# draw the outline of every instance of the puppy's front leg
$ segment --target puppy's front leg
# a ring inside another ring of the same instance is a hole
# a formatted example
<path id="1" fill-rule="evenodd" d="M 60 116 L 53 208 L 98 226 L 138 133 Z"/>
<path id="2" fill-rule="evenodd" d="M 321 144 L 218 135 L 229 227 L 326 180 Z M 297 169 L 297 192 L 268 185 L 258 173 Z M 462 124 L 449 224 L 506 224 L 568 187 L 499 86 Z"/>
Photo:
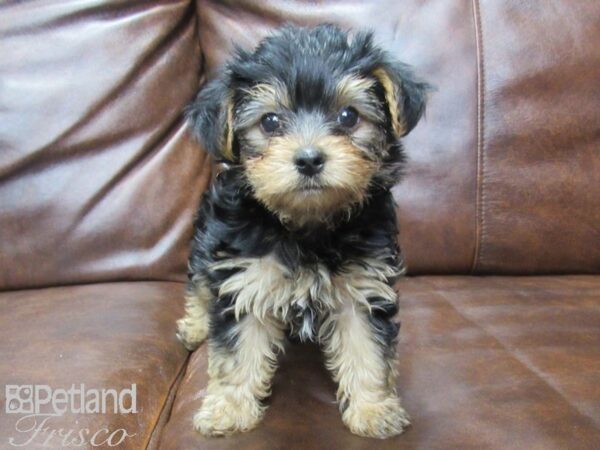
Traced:
<path id="1" fill-rule="evenodd" d="M 185 299 L 185 316 L 177 321 L 177 336 L 179 339 L 189 351 L 193 351 L 204 341 L 208 334 L 209 324 L 209 317 L 208 306 L 211 296 L 210 291 L 203 280 L 198 280 L 188 285 Z"/>
<path id="2" fill-rule="evenodd" d="M 378 311 L 370 312 L 363 306 L 348 302 L 332 317 L 325 343 L 325 350 L 328 368 L 331 370 L 338 385 L 337 397 L 344 422 L 352 432 L 362 436 L 384 438 L 399 434 L 410 424 L 408 415 L 402 407 L 395 390 L 395 340 L 398 328 L 391 318 L 380 315 Z"/>
<path id="3" fill-rule="evenodd" d="M 265 408 L 260 401 L 270 394 L 270 383 L 276 368 L 277 350 L 282 347 L 284 336 L 283 327 L 273 319 L 258 320 L 255 316 L 249 314 L 244 316 L 238 321 L 229 324 L 226 336 L 210 336 L 209 341 L 209 380 L 206 397 L 200 409 L 194 417 L 194 427 L 203 434 L 209 436 L 216 436 L 251 430 L 262 420 Z"/>

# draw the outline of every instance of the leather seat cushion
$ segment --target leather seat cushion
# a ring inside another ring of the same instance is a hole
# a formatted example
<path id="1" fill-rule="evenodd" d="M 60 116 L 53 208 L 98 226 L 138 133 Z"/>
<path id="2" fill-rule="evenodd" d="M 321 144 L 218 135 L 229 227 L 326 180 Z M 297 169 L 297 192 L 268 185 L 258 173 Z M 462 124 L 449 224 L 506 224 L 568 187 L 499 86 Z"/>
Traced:
<path id="1" fill-rule="evenodd" d="M 0 380 L 2 385 L 47 385 L 54 389 L 66 389 L 84 384 L 86 389 L 125 389 L 136 383 L 136 414 L 73 414 L 69 411 L 60 417 L 51 417 L 47 425 L 50 430 L 75 430 L 73 438 L 86 427 L 93 433 L 103 428 L 113 431 L 122 428 L 134 436 L 126 438 L 120 448 L 140 449 L 155 441 L 162 415 L 170 409 L 169 401 L 175 390 L 179 374 L 185 366 L 188 354 L 175 337 L 175 321 L 183 312 L 183 284 L 168 282 L 129 282 L 74 286 L 0 293 Z M 32 432 L 20 433 L 16 430 L 17 421 L 26 414 L 7 413 L 3 410 L 0 416 L 0 448 L 10 448 L 9 439 L 21 445 L 32 436 Z M 47 431 L 22 448 L 66 448 L 58 436 L 51 437 L 46 447 L 41 446 L 51 431 Z M 21 422 L 20 429 L 29 429 L 33 424 L 29 422 Z M 2 405 L 6 405 L 5 388 L 1 385 Z M 97 443 L 108 437 L 105 432 L 100 432 Z"/>
<path id="2" fill-rule="evenodd" d="M 247 449 L 310 448 L 370 449 L 435 448 L 482 448 L 589 449 L 598 444 L 600 429 L 600 277 L 596 276 L 564 276 L 560 277 L 484 277 L 424 277 L 403 279 L 398 285 L 401 296 L 401 330 L 398 387 L 414 423 L 402 436 L 379 442 L 351 435 L 343 426 L 334 401 L 334 386 L 324 368 L 317 347 L 307 345 L 289 347 L 277 374 L 265 419 L 259 428 L 246 434 L 226 438 L 206 439 L 192 429 L 192 416 L 201 403 L 206 381 L 206 345 L 194 353 L 176 396 L 171 417 L 162 434 L 161 449 Z"/>

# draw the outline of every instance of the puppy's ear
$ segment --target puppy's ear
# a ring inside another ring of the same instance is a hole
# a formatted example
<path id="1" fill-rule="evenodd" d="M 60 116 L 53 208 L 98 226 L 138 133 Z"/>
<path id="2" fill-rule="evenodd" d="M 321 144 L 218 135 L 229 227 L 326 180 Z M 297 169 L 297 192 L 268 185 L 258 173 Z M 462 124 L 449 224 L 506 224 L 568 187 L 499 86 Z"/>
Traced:
<path id="1" fill-rule="evenodd" d="M 397 138 L 402 137 L 408 134 L 416 125 L 425 111 L 427 97 L 431 87 L 429 84 L 418 79 L 408 65 L 399 62 L 393 63 L 389 62 L 381 65 L 372 72 L 383 88 L 386 102 L 388 106 L 392 122 L 392 127 Z"/>
<path id="2" fill-rule="evenodd" d="M 232 126 L 233 116 L 233 106 L 230 91 L 226 82 L 226 74 L 221 74 L 218 78 L 214 79 L 203 86 L 192 103 L 186 108 L 186 115 L 194 135 L 207 151 L 220 160 L 234 161 L 233 146 L 233 130 Z"/>

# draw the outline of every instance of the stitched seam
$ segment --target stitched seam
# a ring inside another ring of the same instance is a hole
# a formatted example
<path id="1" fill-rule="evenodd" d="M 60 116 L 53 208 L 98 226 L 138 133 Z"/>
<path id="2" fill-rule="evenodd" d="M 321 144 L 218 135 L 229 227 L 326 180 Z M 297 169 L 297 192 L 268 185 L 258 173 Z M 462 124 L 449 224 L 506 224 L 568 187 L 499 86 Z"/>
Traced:
<path id="1" fill-rule="evenodd" d="M 145 443 L 144 449 L 149 449 L 151 445 L 154 447 L 158 447 L 160 443 L 158 434 L 162 432 L 162 429 L 158 430 L 158 426 L 162 424 L 164 426 L 168 420 L 168 416 L 164 422 L 160 422 L 164 414 L 168 414 L 170 416 L 176 392 L 180 384 L 182 377 L 187 369 L 190 357 L 190 353 L 188 353 L 177 373 L 170 385 L 155 421 Z M 194 20 L 194 31 L 196 42 L 199 43 L 199 32 L 198 15 L 195 9 L 195 4 L 193 1 L 190 6 Z M 202 162 L 202 167 L 205 167 L 207 155 L 205 155 Z M 201 70 L 204 71 L 204 64 Z"/>
<path id="2" fill-rule="evenodd" d="M 485 71 L 482 24 L 479 0 L 473 0 L 472 4 L 474 20 L 476 46 L 477 68 L 477 165 L 476 188 L 476 240 L 471 273 L 475 273 L 480 263 L 483 243 L 486 234 L 485 229 L 485 157 L 484 126 L 485 111 L 484 107 Z"/>
<path id="3" fill-rule="evenodd" d="M 162 431 L 157 428 L 161 421 L 163 414 L 167 414 L 170 416 L 176 391 L 180 384 L 182 378 L 188 367 L 190 356 L 192 354 L 188 354 L 178 371 L 175 377 L 170 385 L 158 415 L 152 427 L 152 430 L 147 439 L 144 448 L 148 449 L 151 443 L 160 444 L 156 439 L 156 435 Z M 168 416 L 163 425 L 163 429 L 168 421 L 169 417 Z M 168 411 L 165 409 L 169 407 Z"/>
<path id="4" fill-rule="evenodd" d="M 444 300 L 460 317 L 480 330 L 495 341 L 499 346 L 509 354 L 509 356 L 551 390 L 564 402 L 568 405 L 569 408 L 595 425 L 600 423 L 595 417 L 591 416 L 577 405 L 574 404 L 557 384 L 529 359 L 524 352 L 517 347 L 506 342 L 494 333 L 492 328 L 480 323 L 467 312 L 463 310 L 453 302 L 454 297 L 446 292 L 441 290 L 434 284 L 427 280 L 423 280 L 433 288 L 431 294 L 436 295 Z"/>

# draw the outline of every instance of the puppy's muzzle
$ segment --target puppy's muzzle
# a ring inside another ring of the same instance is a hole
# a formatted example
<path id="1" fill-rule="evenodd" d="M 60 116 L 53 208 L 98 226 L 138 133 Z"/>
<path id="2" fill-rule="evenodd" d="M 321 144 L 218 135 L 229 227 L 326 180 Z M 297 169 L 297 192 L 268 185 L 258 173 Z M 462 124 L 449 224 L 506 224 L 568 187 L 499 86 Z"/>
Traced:
<path id="1" fill-rule="evenodd" d="M 325 156 L 320 150 L 314 147 L 306 147 L 298 150 L 294 157 L 294 163 L 296 168 L 299 173 L 308 177 L 312 177 L 322 172 L 325 164 Z"/>

